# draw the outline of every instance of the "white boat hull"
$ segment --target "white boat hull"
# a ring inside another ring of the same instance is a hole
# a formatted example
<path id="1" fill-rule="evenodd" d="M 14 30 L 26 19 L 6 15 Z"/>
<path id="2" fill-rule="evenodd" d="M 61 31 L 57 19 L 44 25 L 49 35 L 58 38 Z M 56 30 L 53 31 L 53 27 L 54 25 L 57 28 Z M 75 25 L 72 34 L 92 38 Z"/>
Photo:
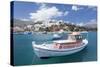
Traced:
<path id="1" fill-rule="evenodd" d="M 51 49 L 47 48 L 49 49 L 44 48 L 43 49 L 41 45 L 35 45 L 33 42 L 33 47 L 35 54 L 39 57 L 46 57 L 59 56 L 69 55 L 80 51 L 83 49 L 84 49 L 88 42 L 87 40 L 84 40 L 82 44 L 82 46 L 77 47 L 69 49 L 70 48 L 66 49 Z"/>

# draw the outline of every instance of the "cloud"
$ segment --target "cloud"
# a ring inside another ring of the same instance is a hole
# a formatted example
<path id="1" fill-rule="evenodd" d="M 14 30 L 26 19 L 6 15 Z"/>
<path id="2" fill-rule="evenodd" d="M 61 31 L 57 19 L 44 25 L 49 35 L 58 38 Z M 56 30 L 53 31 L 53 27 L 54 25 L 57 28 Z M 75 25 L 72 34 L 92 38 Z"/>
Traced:
<path id="1" fill-rule="evenodd" d="M 30 17 L 31 19 L 36 20 L 50 20 L 48 19 L 59 17 L 63 15 L 63 12 L 60 11 L 55 7 L 54 6 L 49 8 L 47 6 L 46 8 L 44 4 L 40 7 L 39 11 L 38 9 L 35 13 L 30 13 L 31 16 Z"/>
<path id="2" fill-rule="evenodd" d="M 46 4 L 42 3 L 40 7 L 40 9 L 44 8 L 48 8 Z"/>
<path id="3" fill-rule="evenodd" d="M 97 20 L 96 19 L 93 19 L 89 20 L 89 21 L 84 23 L 84 22 L 77 23 L 77 24 L 75 25 L 82 26 L 93 24 L 97 24 Z"/>
<path id="4" fill-rule="evenodd" d="M 97 20 L 95 19 L 93 19 L 88 22 L 86 23 L 89 24 L 97 24 Z"/>
<path id="5" fill-rule="evenodd" d="M 26 18 L 22 19 L 19 20 L 23 21 L 29 21 L 29 19 L 24 19 Z"/>
<path id="6" fill-rule="evenodd" d="M 81 9 L 82 9 L 84 8 L 74 5 L 72 6 L 72 10 L 77 11 Z"/>
<path id="7" fill-rule="evenodd" d="M 84 26 L 84 23 L 80 22 L 80 23 L 75 24 L 78 26 Z"/>
<path id="8" fill-rule="evenodd" d="M 64 12 L 64 16 L 68 15 L 68 13 L 70 12 L 66 11 Z"/>
<path id="9" fill-rule="evenodd" d="M 86 27 L 95 28 L 97 28 L 97 20 L 95 19 L 93 19 L 91 20 L 85 24 Z"/>
<path id="10" fill-rule="evenodd" d="M 45 4 L 43 4 L 38 8 L 40 9 L 35 12 L 30 13 L 30 19 L 32 19 L 36 21 L 38 20 L 39 21 L 49 20 L 53 18 L 53 19 L 59 17 L 63 16 L 68 14 L 67 10 L 66 12 L 61 11 L 56 7 L 55 6 L 49 7 Z"/>
<path id="11" fill-rule="evenodd" d="M 88 6 L 88 8 L 93 10 L 96 11 L 98 9 L 94 6 Z"/>
<path id="12" fill-rule="evenodd" d="M 97 20 L 95 19 L 93 19 L 89 21 L 93 22 L 97 22 Z"/>

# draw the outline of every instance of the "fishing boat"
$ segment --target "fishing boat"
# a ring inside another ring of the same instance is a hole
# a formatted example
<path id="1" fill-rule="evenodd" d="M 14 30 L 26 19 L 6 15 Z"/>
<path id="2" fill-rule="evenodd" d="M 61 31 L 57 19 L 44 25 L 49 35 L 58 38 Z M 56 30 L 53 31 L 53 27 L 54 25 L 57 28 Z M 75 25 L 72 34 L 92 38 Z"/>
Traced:
<path id="1" fill-rule="evenodd" d="M 26 31 L 22 34 L 32 34 L 32 32 Z"/>
<path id="2" fill-rule="evenodd" d="M 51 40 L 55 39 L 53 40 L 61 38 L 61 35 L 57 33 L 47 32 L 46 33 L 42 32 L 37 32 L 39 33 L 33 33 L 33 36 L 36 40 L 40 41 L 38 40 L 43 41 L 47 40 L 45 41 Z M 39 37 L 38 38 L 38 36 L 39 36 Z"/>
<path id="3" fill-rule="evenodd" d="M 53 34 L 53 40 L 56 40 L 61 38 L 61 35 L 57 34 Z"/>
<path id="4" fill-rule="evenodd" d="M 80 34 L 82 33 L 76 32 L 72 32 L 74 33 L 68 34 L 68 38 L 65 40 L 56 40 L 51 43 L 47 43 L 45 42 L 42 44 L 38 44 L 38 45 L 33 41 L 32 43 L 34 51 L 37 56 L 41 58 L 42 57 L 47 57 L 60 56 L 69 55 L 80 51 L 85 48 L 88 43 L 88 40 L 86 38 L 82 38 L 84 37 Z"/>

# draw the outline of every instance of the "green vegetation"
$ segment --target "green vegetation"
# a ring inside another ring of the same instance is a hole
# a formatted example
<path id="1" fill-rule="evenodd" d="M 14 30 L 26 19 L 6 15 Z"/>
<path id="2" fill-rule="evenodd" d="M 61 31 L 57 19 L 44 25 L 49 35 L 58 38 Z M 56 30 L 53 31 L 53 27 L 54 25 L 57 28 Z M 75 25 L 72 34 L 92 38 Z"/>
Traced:
<path id="1" fill-rule="evenodd" d="M 37 23 L 39 22 L 35 23 L 31 21 L 26 22 L 25 20 L 25 22 L 20 20 L 13 20 L 15 21 L 11 23 L 13 23 L 13 27 L 12 27 L 14 32 L 21 32 L 30 31 L 28 32 L 33 31 L 42 32 L 46 31 L 47 32 L 51 32 L 60 31 L 61 29 L 65 31 L 71 32 L 72 31 L 97 31 L 97 26 L 92 28 L 91 26 L 90 28 L 88 24 L 88 27 L 83 26 L 79 26 L 74 24 L 67 23 L 59 22 L 59 25 L 55 25 L 55 24 L 48 27 L 46 27 L 42 25 L 41 26 L 42 22 Z M 27 27 L 30 25 L 32 27 Z M 55 21 L 54 23 L 56 23 Z"/>

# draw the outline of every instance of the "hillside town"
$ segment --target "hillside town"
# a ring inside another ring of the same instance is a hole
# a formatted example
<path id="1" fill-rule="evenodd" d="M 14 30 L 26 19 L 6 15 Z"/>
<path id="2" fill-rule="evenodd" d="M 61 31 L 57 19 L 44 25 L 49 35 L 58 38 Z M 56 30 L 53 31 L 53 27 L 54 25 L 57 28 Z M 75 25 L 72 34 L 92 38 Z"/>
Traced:
<path id="1" fill-rule="evenodd" d="M 14 24 L 12 28 L 13 30 L 13 32 L 18 32 L 16 33 L 21 32 L 46 32 L 44 31 L 49 32 L 54 32 L 62 30 L 65 31 L 69 31 L 67 32 L 72 31 L 94 31 L 98 29 L 94 28 L 89 28 L 82 26 L 76 25 L 71 23 L 65 22 L 61 20 L 57 21 L 53 20 L 48 20 L 50 21 L 39 21 L 33 22 L 29 24 L 28 23 L 26 24 L 22 24 L 25 23 L 21 21 L 17 21 L 19 22 L 19 25 L 16 21 L 12 23 Z M 21 22 L 23 23 L 21 24 L 20 25 Z M 16 23 L 17 23 L 17 24 L 16 25 Z"/>

